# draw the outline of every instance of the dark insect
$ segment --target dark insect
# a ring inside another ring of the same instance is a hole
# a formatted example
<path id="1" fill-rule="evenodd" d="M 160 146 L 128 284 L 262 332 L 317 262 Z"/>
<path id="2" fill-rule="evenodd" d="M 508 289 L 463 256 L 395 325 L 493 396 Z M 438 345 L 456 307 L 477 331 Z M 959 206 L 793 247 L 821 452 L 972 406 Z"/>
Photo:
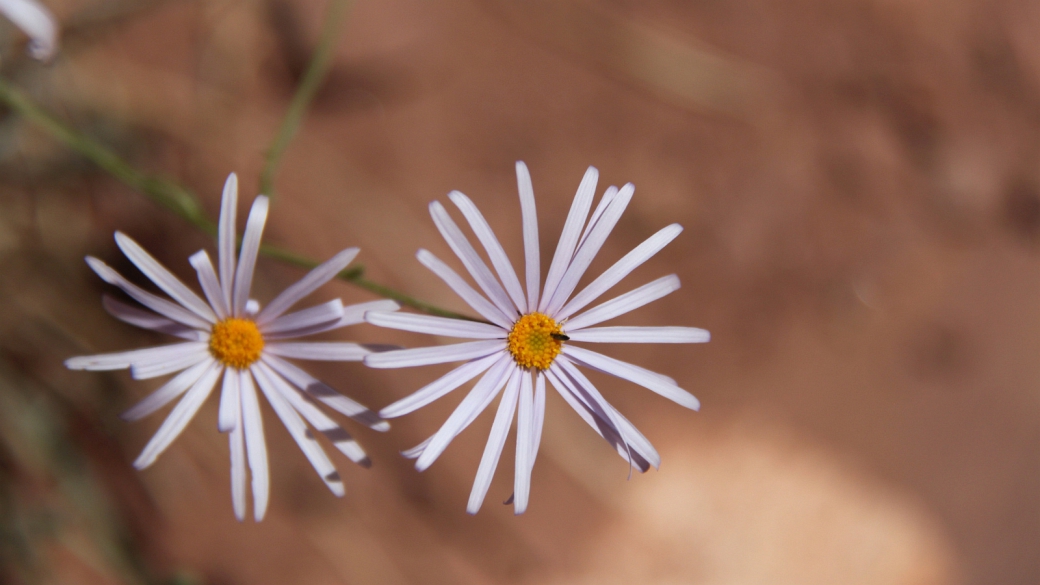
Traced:
<path id="1" fill-rule="evenodd" d="M 556 333 L 554 332 L 549 335 L 554 339 L 560 341 L 568 341 L 570 340 L 569 336 L 566 335 L 561 333 Z"/>

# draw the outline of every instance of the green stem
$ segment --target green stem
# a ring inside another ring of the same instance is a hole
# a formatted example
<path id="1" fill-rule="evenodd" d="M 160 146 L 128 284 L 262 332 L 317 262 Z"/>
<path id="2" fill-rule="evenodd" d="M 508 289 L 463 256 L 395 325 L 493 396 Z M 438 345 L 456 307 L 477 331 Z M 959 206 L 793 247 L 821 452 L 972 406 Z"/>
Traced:
<path id="1" fill-rule="evenodd" d="M 85 135 L 70 128 L 42 109 L 5 79 L 0 76 L 0 101 L 24 118 L 37 125 L 55 139 L 92 162 L 119 180 L 145 195 L 154 202 L 171 211 L 205 233 L 216 236 L 216 226 L 205 214 L 196 196 L 189 190 L 167 179 L 139 171 L 114 152 Z M 390 288 L 363 278 L 363 266 L 356 266 L 337 274 L 340 279 L 415 309 L 432 315 L 471 320 L 476 320 L 471 317 L 437 307 L 396 291 Z M 279 247 L 266 244 L 259 249 L 265 256 L 304 268 L 313 268 L 320 263 Z"/>
<path id="2" fill-rule="evenodd" d="M 349 4 L 348 0 L 329 0 L 328 8 L 319 42 L 291 101 L 281 125 L 265 156 L 265 163 L 260 176 L 260 193 L 274 195 L 274 178 L 280 160 L 299 128 L 311 102 L 322 84 L 328 71 L 339 36 L 339 31 L 348 11 Z"/>

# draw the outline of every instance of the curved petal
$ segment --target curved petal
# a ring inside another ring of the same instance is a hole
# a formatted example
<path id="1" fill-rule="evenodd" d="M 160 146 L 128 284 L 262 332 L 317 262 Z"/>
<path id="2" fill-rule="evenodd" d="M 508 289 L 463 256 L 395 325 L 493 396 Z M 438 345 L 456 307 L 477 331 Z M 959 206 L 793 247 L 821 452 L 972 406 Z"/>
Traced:
<path id="1" fill-rule="evenodd" d="M 267 197 L 260 195 L 255 199 L 248 217 L 244 234 L 233 286 L 232 303 L 233 315 L 241 317 L 244 313 L 249 297 L 254 270 L 262 235 L 269 209 L 269 202 Z M 247 448 L 249 439 L 247 435 Z"/>
<path id="2" fill-rule="evenodd" d="M 360 249 L 355 247 L 343 250 L 311 271 L 301 279 L 287 288 L 266 306 L 256 317 L 256 322 L 261 326 L 273 320 L 321 286 L 337 276 L 357 255 Z"/>
<path id="3" fill-rule="evenodd" d="M 488 490 L 509 432 L 517 405 L 517 400 L 522 372 L 519 368 L 513 368 L 500 402 L 473 484 L 466 511 L 470 514 L 475 514 L 480 508 Z"/>
<path id="4" fill-rule="evenodd" d="M 679 289 L 680 285 L 678 277 L 673 274 L 661 278 L 601 304 L 567 321 L 565 326 L 568 333 L 615 318 L 663 297 Z"/>
<path id="5" fill-rule="evenodd" d="M 519 195 L 521 206 L 526 269 L 527 303 L 526 312 L 534 312 L 537 308 L 539 303 L 540 283 L 540 252 L 537 215 L 532 182 L 527 166 L 521 161 L 516 162 L 516 171 Z"/>
<path id="6" fill-rule="evenodd" d="M 131 261 L 152 281 L 172 298 L 186 308 L 210 323 L 216 322 L 217 318 L 211 307 L 131 238 L 121 232 L 116 231 L 115 238 L 118 246 Z"/>
<path id="7" fill-rule="evenodd" d="M 449 199 L 457 206 L 467 220 L 477 238 L 482 244 L 498 275 L 501 282 L 517 310 L 522 312 L 526 310 L 527 302 L 518 278 L 512 264 L 494 233 L 477 207 L 471 200 L 459 191 L 452 191 L 449 195 Z"/>
<path id="8" fill-rule="evenodd" d="M 539 311 L 544 313 L 548 304 L 573 257 L 573 254 L 589 212 L 598 179 L 598 170 L 590 166 L 586 172 L 579 186 L 571 207 L 558 243 L 557 248 L 546 279 L 539 307 Z"/>

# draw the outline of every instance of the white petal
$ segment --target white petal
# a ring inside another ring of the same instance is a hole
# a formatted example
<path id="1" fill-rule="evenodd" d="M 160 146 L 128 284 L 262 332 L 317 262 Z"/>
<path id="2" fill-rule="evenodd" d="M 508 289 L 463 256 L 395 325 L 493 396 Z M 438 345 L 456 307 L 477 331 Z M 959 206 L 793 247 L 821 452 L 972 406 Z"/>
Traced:
<path id="1" fill-rule="evenodd" d="M 487 297 L 503 314 L 508 315 L 517 311 L 505 291 L 476 252 L 440 202 L 434 201 L 429 206 L 431 215 L 438 229 L 448 244 Z"/>
<path id="2" fill-rule="evenodd" d="M 99 371 L 124 369 L 136 364 L 149 364 L 158 363 L 179 358 L 185 355 L 192 355 L 207 348 L 207 344 L 199 342 L 187 342 L 175 344 L 146 348 L 122 352 L 75 357 L 67 359 L 65 364 L 68 369 Z"/>
<path id="3" fill-rule="evenodd" d="M 590 229 L 588 238 L 577 250 L 546 308 L 547 314 L 555 314 L 562 307 L 573 292 L 581 278 L 611 232 L 630 201 L 634 191 L 632 184 L 626 184 L 612 200 L 594 226 Z"/>
<path id="4" fill-rule="evenodd" d="M 636 268 L 641 265 L 654 255 L 681 233 L 682 227 L 677 224 L 673 224 L 660 230 L 624 256 L 571 299 L 561 310 L 554 314 L 554 318 L 558 320 L 566 319 L 589 304 L 616 284 Z"/>
<path id="5" fill-rule="evenodd" d="M 268 198 L 260 194 L 255 199 L 248 217 L 235 276 L 232 307 L 234 316 L 241 316 L 244 312 L 249 296 L 257 256 L 263 231 L 269 208 Z M 249 438 L 247 433 L 246 441 L 248 446 Z M 254 484 L 257 482 L 254 474 Z"/>
<path id="6" fill-rule="evenodd" d="M 240 379 L 236 371 L 225 372 L 223 381 L 218 414 L 218 430 L 221 432 L 228 432 L 235 429 L 239 424 L 241 405 L 241 393 L 239 385 Z"/>
<path id="7" fill-rule="evenodd" d="M 509 332 L 497 326 L 460 319 L 440 317 L 408 313 L 395 313 L 375 312 L 366 316 L 366 321 L 374 325 L 408 331 L 451 337 L 477 339 L 505 339 Z"/>
<path id="8" fill-rule="evenodd" d="M 546 386 L 546 377 L 540 372 L 536 374 L 534 401 L 534 411 L 531 453 L 532 453 L 530 464 L 533 468 L 540 446 L 545 414 Z"/>
<path id="9" fill-rule="evenodd" d="M 243 428 L 241 424 L 236 424 L 229 434 L 229 442 L 231 473 L 231 484 L 233 508 L 236 519 L 241 522 L 245 519 L 246 499 L 246 459 Z"/>
<path id="10" fill-rule="evenodd" d="M 312 270 L 300 280 L 287 288 L 266 306 L 256 318 L 256 322 L 260 325 L 267 323 L 278 317 L 296 303 L 339 274 L 358 254 L 359 248 L 349 248 L 340 252 L 330 259 Z"/>
<path id="11" fill-rule="evenodd" d="M 701 343 L 710 341 L 710 333 L 702 328 L 670 326 L 664 327 L 631 327 L 617 326 L 615 327 L 598 327 L 588 328 L 573 332 L 567 332 L 572 341 L 615 343 Z"/>
<path id="12" fill-rule="evenodd" d="M 401 307 L 394 301 L 384 300 L 351 305 L 344 307 L 344 315 L 337 320 L 321 322 L 315 325 L 293 329 L 288 329 L 275 333 L 265 332 L 265 340 L 291 339 L 321 333 L 364 322 L 364 314 L 369 311 L 387 312 L 397 310 Z"/>
<path id="13" fill-rule="evenodd" d="M 516 318 L 512 313 L 504 313 L 497 307 L 467 284 L 457 273 L 430 252 L 421 248 L 417 253 L 417 259 L 425 266 L 438 276 L 472 308 L 489 321 L 507 329 L 511 328 Z"/>
<path id="14" fill-rule="evenodd" d="M 206 333 L 161 316 L 119 301 L 107 295 L 103 295 L 102 302 L 104 309 L 111 315 L 124 322 L 138 327 L 171 335 L 192 341 L 205 341 L 209 338 Z"/>
<path id="15" fill-rule="evenodd" d="M 135 468 L 143 469 L 151 465 L 162 452 L 176 439 L 193 417 L 211 392 L 223 368 L 218 364 L 214 362 L 209 367 L 187 392 L 180 402 L 176 405 L 134 463 Z"/>
<path id="16" fill-rule="evenodd" d="M 280 316 L 264 326 L 261 330 L 265 337 L 275 334 L 304 329 L 338 322 L 342 318 L 343 312 L 342 301 L 337 298 L 323 304 Z"/>
<path id="17" fill-rule="evenodd" d="M 298 367 L 286 361 L 269 354 L 262 357 L 262 361 L 288 380 L 292 384 L 305 392 L 310 396 L 319 400 L 331 408 L 377 431 L 384 432 L 390 429 L 389 424 L 378 416 L 375 412 L 363 405 L 343 395 Z"/>
<path id="18" fill-rule="evenodd" d="M 182 394 L 200 379 L 204 372 L 213 364 L 214 360 L 210 359 L 201 362 L 177 375 L 162 386 L 150 394 L 135 405 L 119 416 L 128 423 L 139 420 L 157 411 Z"/>
<path id="19" fill-rule="evenodd" d="M 546 279 L 539 307 L 539 311 L 544 313 L 549 301 L 553 295 L 571 260 L 584 224 L 588 215 L 598 179 L 598 170 L 593 167 L 588 168 L 578 188 L 558 243 L 557 248 Z"/>
<path id="20" fill-rule="evenodd" d="M 638 430 L 634 425 L 611 405 L 599 392 L 596 388 L 570 360 L 563 356 L 557 356 L 556 362 L 574 384 L 575 395 L 592 407 L 594 412 L 606 413 L 610 418 L 611 422 L 619 432 L 622 438 L 634 452 L 640 455 L 656 468 L 660 466 L 660 456 L 649 441 Z"/>
<path id="21" fill-rule="evenodd" d="M 298 359 L 324 361 L 360 361 L 372 351 L 357 343 L 343 342 L 283 342 L 281 343 L 270 343 L 265 346 L 264 351 L 278 356 Z"/>
<path id="22" fill-rule="evenodd" d="M 467 507 L 467 512 L 474 515 L 480 508 L 488 490 L 513 420 L 513 416 L 517 406 L 517 397 L 523 372 L 518 368 L 513 368 L 505 390 L 503 394 L 475 477 Z"/>
<path id="23" fill-rule="evenodd" d="M 88 264 L 105 282 L 117 286 L 138 302 L 152 310 L 173 320 L 188 326 L 208 331 L 212 324 L 192 312 L 174 303 L 147 292 L 128 281 L 113 269 L 97 258 L 87 256 L 86 260 Z"/>
<path id="24" fill-rule="evenodd" d="M 700 403 L 692 394 L 676 385 L 665 380 L 662 376 L 640 367 L 594 352 L 568 344 L 563 349 L 563 353 L 582 364 L 640 385 L 687 408 L 697 411 L 700 407 Z"/>
<path id="25" fill-rule="evenodd" d="M 34 0 L 0 0 L 0 11 L 30 38 L 29 52 L 32 57 L 38 60 L 49 60 L 57 50 L 59 41 L 58 36 L 58 24 L 52 13 L 41 3 Z"/>
<path id="26" fill-rule="evenodd" d="M 251 370 L 262 391 L 275 412 L 323 481 L 336 496 L 342 496 L 345 492 L 341 477 L 331 461 L 324 452 L 299 415 L 277 390 L 262 368 L 254 366 Z"/>
<path id="27" fill-rule="evenodd" d="M 236 173 L 231 173 L 227 178 L 223 190 L 218 231 L 218 252 L 219 274 L 226 307 L 233 307 L 232 295 L 236 262 L 235 252 L 237 243 L 236 228 L 238 181 Z"/>
<path id="28" fill-rule="evenodd" d="M 526 282 L 528 297 L 528 302 L 526 312 L 535 312 L 539 303 L 540 281 L 540 254 L 537 216 L 533 188 L 530 175 L 526 165 L 521 161 L 517 161 L 516 166 L 518 188 L 521 206 L 525 255 L 526 269 Z"/>
<path id="29" fill-rule="evenodd" d="M 487 341 L 475 341 L 449 345 L 398 350 L 371 354 L 365 357 L 365 364 L 370 367 L 377 368 L 392 368 L 411 367 L 468 360 L 484 357 L 496 352 L 505 351 L 506 345 L 505 340 L 489 340 Z"/>
<path id="30" fill-rule="evenodd" d="M 115 236 L 117 244 L 124 253 L 143 273 L 172 298 L 183 306 L 208 322 L 214 323 L 217 319 L 211 307 L 131 238 L 121 232 L 116 231 Z"/>
<path id="31" fill-rule="evenodd" d="M 252 482 L 252 486 L 254 509 L 254 519 L 258 522 L 262 520 L 266 512 L 269 499 L 269 477 L 268 462 L 261 414 L 252 375 L 246 370 L 238 370 L 240 391 L 242 400 L 242 417 L 241 422 L 245 437 L 246 450 Z"/>
<path id="32" fill-rule="evenodd" d="M 677 276 L 673 274 L 661 278 L 601 304 L 567 321 L 565 326 L 568 333 L 580 330 L 586 327 L 600 323 L 629 312 L 674 292 L 680 288 L 680 282 Z"/>
<path id="33" fill-rule="evenodd" d="M 450 198 L 464 215 L 475 234 L 484 247 L 501 282 L 509 296 L 512 300 L 516 309 L 523 313 L 526 309 L 527 302 L 515 271 L 509 259 L 497 238 L 483 216 L 473 202 L 461 192 L 454 191 L 449 194 Z"/>
<path id="34" fill-rule="evenodd" d="M 511 371 L 516 369 L 510 356 L 506 355 L 490 368 L 467 395 L 435 434 L 416 462 L 416 469 L 422 471 L 429 467 L 446 448 L 449 443 L 476 418 L 504 386 Z"/>
<path id="35" fill-rule="evenodd" d="M 365 452 L 349 433 L 330 417 L 323 412 L 302 393 L 266 364 L 260 362 L 253 367 L 262 371 L 274 385 L 279 394 L 315 429 L 326 437 L 336 448 L 353 461 L 365 467 L 371 467 L 371 461 Z"/>
<path id="36" fill-rule="evenodd" d="M 131 376 L 136 380 L 148 379 L 178 372 L 201 362 L 210 359 L 210 355 L 207 344 L 202 343 L 198 348 L 190 351 L 186 349 L 181 353 L 169 356 L 163 359 L 149 359 L 135 362 L 130 365 Z"/>
<path id="37" fill-rule="evenodd" d="M 577 245 L 579 249 L 587 238 L 592 229 L 596 226 L 604 211 L 606 210 L 618 193 L 618 188 L 612 185 L 607 188 L 593 212 L 591 217 L 586 225 Z"/>
<path id="38" fill-rule="evenodd" d="M 514 479 L 514 513 L 518 515 L 525 512 L 529 498 L 533 455 L 532 450 L 533 445 L 532 436 L 534 429 L 534 407 L 533 386 L 530 372 L 523 372 L 518 402 L 517 415 L 516 449 Z"/>
<path id="39" fill-rule="evenodd" d="M 201 250 L 189 258 L 189 262 L 195 268 L 204 293 L 211 307 L 218 319 L 222 320 L 229 316 L 229 310 L 225 302 L 220 283 L 208 254 L 205 250 Z"/>
<path id="40" fill-rule="evenodd" d="M 401 455 L 409 459 L 415 459 L 419 457 L 432 440 L 433 436 L 429 437 L 419 444 L 411 448 L 401 451 Z"/>
<path id="41" fill-rule="evenodd" d="M 497 354 L 493 354 L 477 360 L 472 361 L 462 365 L 406 397 L 380 410 L 380 416 L 387 418 L 394 418 L 408 414 L 442 397 L 485 371 L 496 361 L 502 357 Z"/>

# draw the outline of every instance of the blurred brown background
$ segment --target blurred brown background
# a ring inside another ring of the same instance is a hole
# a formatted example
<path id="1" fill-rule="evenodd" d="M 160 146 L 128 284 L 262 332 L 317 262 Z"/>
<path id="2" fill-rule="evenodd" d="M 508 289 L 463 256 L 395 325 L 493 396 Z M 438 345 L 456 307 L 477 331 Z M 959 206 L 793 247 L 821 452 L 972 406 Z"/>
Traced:
<path id="1" fill-rule="evenodd" d="M 138 473 L 129 465 L 163 417 L 125 425 L 116 416 L 159 382 L 63 370 L 63 358 L 166 341 L 114 321 L 99 306 L 106 287 L 81 261 L 93 253 L 143 283 L 113 246 L 112 231 L 125 230 L 189 282 L 194 278 L 186 256 L 213 241 L 7 112 L 0 123 L 0 581 L 14 583 L 373 583 L 1036 584 L 1040 578 L 1040 3 L 1020 2 L 852 0 L 765 2 L 357 1 L 351 9 L 328 77 L 282 164 L 266 240 L 319 259 L 356 244 L 370 278 L 444 307 L 466 308 L 412 257 L 420 246 L 451 257 L 426 214 L 426 203 L 458 188 L 475 199 L 519 267 L 522 249 L 513 162 L 524 159 L 532 171 L 542 230 L 543 272 L 579 179 L 590 163 L 601 169 L 601 186 L 635 182 L 637 195 L 589 273 L 594 275 L 663 225 L 679 221 L 687 230 L 617 289 L 621 292 L 673 271 L 684 289 L 617 322 L 701 326 L 714 334 L 707 346 L 607 347 L 606 352 L 672 376 L 703 401 L 701 413 L 688 412 L 634 385 L 595 376 L 606 396 L 654 442 L 664 458 L 661 470 L 627 479 L 627 465 L 552 393 L 529 512 L 520 518 L 499 503 L 512 493 L 512 442 L 508 444 L 483 509 L 473 518 L 463 510 L 492 418 L 486 414 L 422 475 L 396 453 L 438 429 L 462 391 L 396 423 L 385 436 L 348 425 L 376 461 L 369 471 L 333 455 L 349 490 L 343 501 L 331 496 L 268 408 L 266 427 L 272 462 L 272 505 L 265 522 L 237 524 L 231 512 L 226 441 L 217 431 L 214 398 L 153 468 Z M 238 171 L 247 202 L 256 191 L 264 154 L 319 36 L 325 3 L 283 0 L 48 1 L 64 25 L 63 51 L 50 65 L 27 62 L 15 30 L 3 22 L 2 74 L 50 110 L 143 168 L 171 177 L 199 193 L 214 219 L 225 174 Z M 382 408 L 448 368 L 370 371 L 358 364 L 320 364 L 308 369 L 369 406 Z M 263 259 L 253 293 L 262 303 L 303 273 Z M 419 345 L 438 341 L 360 325 L 331 338 Z M 369 294 L 341 283 L 325 286 L 313 299 L 371 300 Z"/>

